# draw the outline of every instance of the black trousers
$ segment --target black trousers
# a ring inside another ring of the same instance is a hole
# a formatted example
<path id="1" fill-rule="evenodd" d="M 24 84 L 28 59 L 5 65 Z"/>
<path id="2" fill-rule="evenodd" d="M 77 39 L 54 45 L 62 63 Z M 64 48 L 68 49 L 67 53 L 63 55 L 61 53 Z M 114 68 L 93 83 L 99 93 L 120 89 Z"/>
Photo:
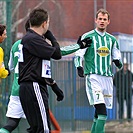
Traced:
<path id="1" fill-rule="evenodd" d="M 47 87 L 42 85 L 40 85 L 36 82 L 22 82 L 24 83 L 20 83 L 20 92 L 19 90 L 20 99 L 22 106 L 23 109 L 27 119 L 30 126 L 30 133 L 50 133 L 51 128 L 50 127 L 49 106 L 48 108 L 48 94 Z"/>
<path id="2" fill-rule="evenodd" d="M 119 113 L 119 119 L 123 119 L 124 117 L 123 118 L 124 112 L 124 101 L 126 101 L 126 104 L 127 108 L 126 106 L 127 112 L 127 119 L 130 120 L 131 119 L 132 107 L 132 97 L 133 96 L 129 95 L 125 98 L 123 97 L 119 97 L 118 99 Z"/>

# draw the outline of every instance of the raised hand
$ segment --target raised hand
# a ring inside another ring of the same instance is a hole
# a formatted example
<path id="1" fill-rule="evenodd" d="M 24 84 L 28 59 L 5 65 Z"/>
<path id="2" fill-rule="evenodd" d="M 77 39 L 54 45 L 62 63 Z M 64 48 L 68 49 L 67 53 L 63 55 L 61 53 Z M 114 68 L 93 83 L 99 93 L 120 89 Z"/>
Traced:
<path id="1" fill-rule="evenodd" d="M 78 44 L 79 44 L 81 49 L 88 47 L 90 47 L 92 42 L 92 39 L 89 37 L 82 40 L 81 41 L 81 36 L 79 36 L 77 43 Z"/>

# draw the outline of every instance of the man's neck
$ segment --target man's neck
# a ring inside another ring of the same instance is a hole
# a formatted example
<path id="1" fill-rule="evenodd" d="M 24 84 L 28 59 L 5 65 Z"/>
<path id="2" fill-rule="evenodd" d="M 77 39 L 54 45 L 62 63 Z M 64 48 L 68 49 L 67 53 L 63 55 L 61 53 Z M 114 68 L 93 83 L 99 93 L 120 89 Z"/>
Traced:
<path id="1" fill-rule="evenodd" d="M 43 30 L 39 27 L 30 27 L 32 28 L 29 28 L 38 34 L 42 36 L 43 34 Z"/>
<path id="2" fill-rule="evenodd" d="M 106 35 L 105 34 L 105 30 L 104 32 L 99 31 L 96 27 L 95 31 L 96 29 L 96 32 L 102 36 Z"/>

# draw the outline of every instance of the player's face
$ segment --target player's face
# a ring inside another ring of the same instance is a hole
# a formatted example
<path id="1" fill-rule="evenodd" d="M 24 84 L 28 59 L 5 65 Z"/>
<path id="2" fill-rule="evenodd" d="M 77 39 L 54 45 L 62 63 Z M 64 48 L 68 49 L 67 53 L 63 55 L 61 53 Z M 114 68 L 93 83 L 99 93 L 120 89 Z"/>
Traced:
<path id="1" fill-rule="evenodd" d="M 2 43 L 5 39 L 6 37 L 7 39 L 7 33 L 5 29 L 3 33 L 0 37 L 0 43 Z"/>
<path id="2" fill-rule="evenodd" d="M 108 20 L 108 15 L 106 14 L 99 13 L 98 16 L 95 21 L 97 30 L 101 32 L 103 32 L 107 29 L 106 28 L 110 22 L 109 18 Z"/>
<path id="3" fill-rule="evenodd" d="M 128 64 L 124 64 L 123 67 L 124 71 L 127 71 L 128 69 Z"/>

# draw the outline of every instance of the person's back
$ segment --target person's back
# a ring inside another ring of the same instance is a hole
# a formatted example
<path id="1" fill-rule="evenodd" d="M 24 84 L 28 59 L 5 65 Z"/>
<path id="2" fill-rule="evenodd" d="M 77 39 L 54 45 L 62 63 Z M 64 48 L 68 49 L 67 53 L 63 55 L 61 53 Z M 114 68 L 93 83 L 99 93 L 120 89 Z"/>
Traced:
<path id="1" fill-rule="evenodd" d="M 19 94 L 21 103 L 27 119 L 30 125 L 32 131 L 37 133 L 44 132 L 49 133 L 51 129 L 50 124 L 49 114 L 48 95 L 47 85 L 45 81 L 45 77 L 51 75 L 50 70 L 50 59 L 52 58 L 57 60 L 62 58 L 61 57 L 60 47 L 56 39 L 53 35 L 53 34 L 49 32 L 49 34 L 45 34 L 47 32 L 49 25 L 49 17 L 48 12 L 42 9 L 35 9 L 30 13 L 29 20 L 30 24 L 30 28 L 26 34 L 22 39 L 21 43 L 19 46 L 19 79 L 18 81 L 20 85 L 20 89 Z M 46 38 L 50 40 L 52 45 L 48 44 L 43 37 L 44 34 Z"/>
<path id="2" fill-rule="evenodd" d="M 19 75 L 19 82 L 33 81 L 37 81 L 43 84 L 45 84 L 44 79 L 41 74 L 42 74 L 42 69 L 41 71 L 42 65 L 42 58 L 43 60 L 47 60 L 49 61 L 55 49 L 45 41 L 45 39 L 41 38 L 43 37 L 39 35 L 32 30 L 30 28 L 29 30 L 25 36 L 23 38 L 21 42 L 21 45 L 19 45 L 19 51 L 21 52 L 22 48 L 25 53 L 21 59 L 21 55 L 20 54 L 19 60 L 20 64 Z M 24 63 L 23 61 L 24 59 Z M 47 50 L 44 50 L 45 49 Z"/>
<path id="3" fill-rule="evenodd" d="M 20 44 L 21 40 L 18 40 L 18 41 L 14 43 L 11 49 L 9 63 L 8 64 L 10 71 L 14 71 L 14 77 L 11 93 L 11 95 L 15 96 L 19 96 L 19 92 L 18 77 L 19 77 L 18 72 L 18 56 L 19 56 L 18 52 L 19 48 L 18 50 L 18 45 Z"/>

